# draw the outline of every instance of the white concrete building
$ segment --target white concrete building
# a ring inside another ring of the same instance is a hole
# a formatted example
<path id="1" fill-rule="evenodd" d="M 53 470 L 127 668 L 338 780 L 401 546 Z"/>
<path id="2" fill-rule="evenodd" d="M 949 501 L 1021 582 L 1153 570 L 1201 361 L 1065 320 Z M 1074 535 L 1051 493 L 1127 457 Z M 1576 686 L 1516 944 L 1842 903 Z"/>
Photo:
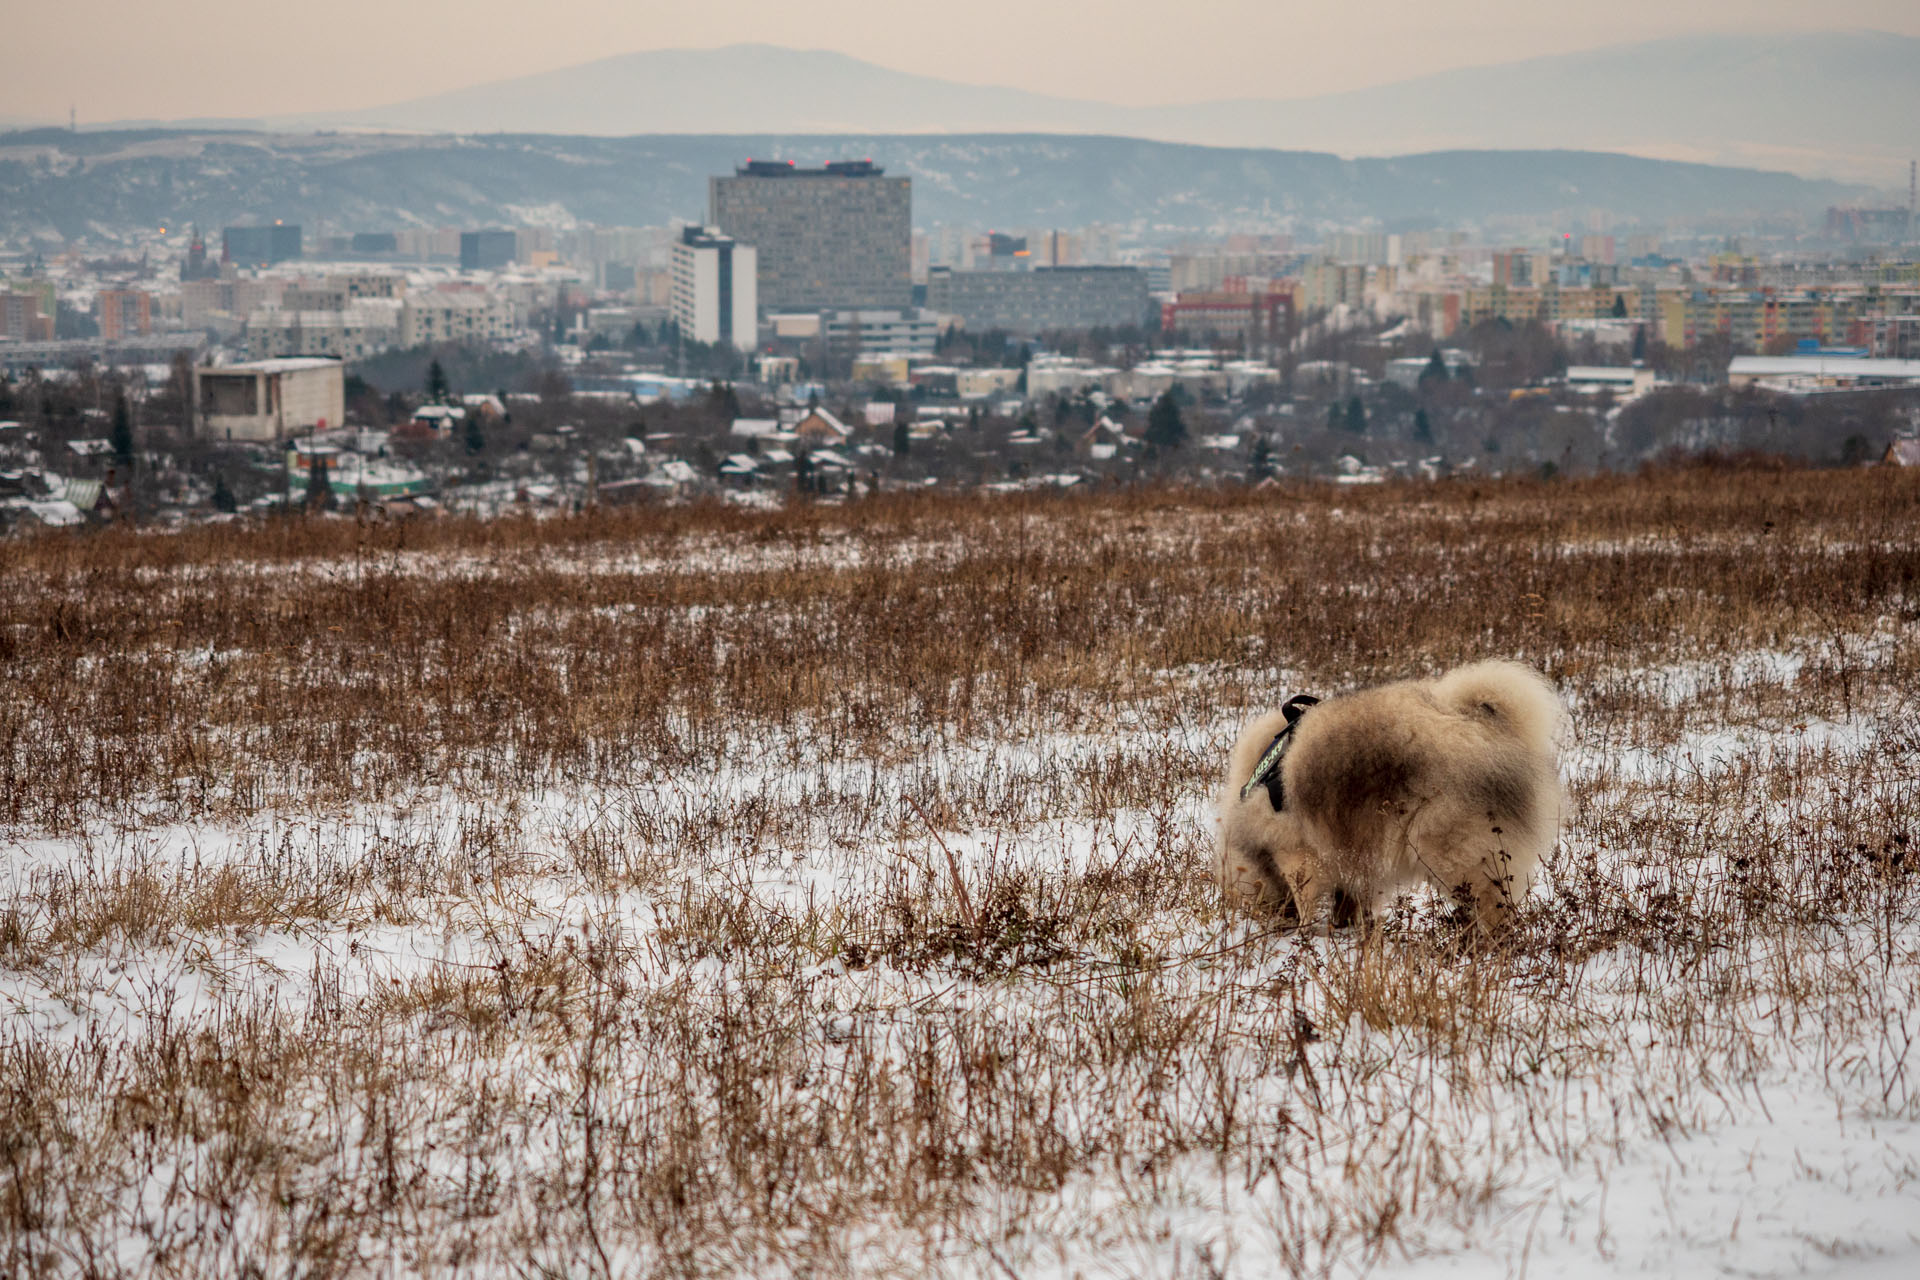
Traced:
<path id="1" fill-rule="evenodd" d="M 400 346 L 409 349 L 425 345 L 480 343 L 510 338 L 515 330 L 515 310 L 512 303 L 503 298 L 475 292 L 432 291 L 408 295 L 400 311 Z"/>
<path id="2" fill-rule="evenodd" d="M 370 299 L 335 309 L 262 308 L 248 315 L 241 343 L 249 359 L 260 360 L 308 356 L 359 359 L 395 346 L 400 340 L 402 304 L 392 300 Z"/>
<path id="3" fill-rule="evenodd" d="M 195 369 L 193 382 L 195 430 L 201 439 L 217 441 L 273 441 L 308 432 L 338 427 L 344 423 L 344 380 L 340 360 L 313 358 L 285 358 Z"/>
<path id="4" fill-rule="evenodd" d="M 756 249 L 708 227 L 687 226 L 672 247 L 671 260 L 672 291 L 670 313 L 684 338 L 703 343 L 729 343 L 738 349 L 750 352 L 757 345 L 758 265 Z"/>

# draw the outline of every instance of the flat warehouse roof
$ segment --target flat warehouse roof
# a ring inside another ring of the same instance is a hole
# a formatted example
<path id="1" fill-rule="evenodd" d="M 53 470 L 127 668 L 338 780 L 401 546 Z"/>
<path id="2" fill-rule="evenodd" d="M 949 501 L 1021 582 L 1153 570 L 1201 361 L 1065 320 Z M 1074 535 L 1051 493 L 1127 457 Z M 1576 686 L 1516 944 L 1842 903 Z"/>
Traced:
<path id="1" fill-rule="evenodd" d="M 207 374 L 239 374 L 280 373 L 343 367 L 339 360 L 314 357 L 289 357 L 238 363 L 229 365 L 201 367 L 200 372 Z"/>

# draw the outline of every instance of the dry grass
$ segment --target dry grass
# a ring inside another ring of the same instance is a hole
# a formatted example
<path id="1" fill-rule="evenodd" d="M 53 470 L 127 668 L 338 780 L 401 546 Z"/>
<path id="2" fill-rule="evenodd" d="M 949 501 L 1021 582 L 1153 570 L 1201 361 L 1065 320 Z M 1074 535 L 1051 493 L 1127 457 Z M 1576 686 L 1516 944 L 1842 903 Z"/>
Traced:
<path id="1" fill-rule="evenodd" d="M 1625 1248 L 1605 1208 L 1654 1158 L 1755 1124 L 1790 1094 L 1832 1114 L 1836 1134 L 1880 1124 L 1909 1160 L 1875 1184 L 1914 1194 L 1920 979 L 1919 482 L 1893 472 L 1696 469 L 1585 481 L 1231 492 L 1138 491 L 1055 499 L 906 498 L 768 512 L 692 507 L 543 521 L 363 527 L 341 520 L 0 544 L 0 824 L 13 851 L 0 954 L 0 1270 L 19 1275 L 1350 1273 L 1447 1250 L 1608 1256 Z M 1442 901 L 1407 901 L 1366 936 L 1276 932 L 1225 913 L 1205 879 L 1206 798 L 1237 723 L 1295 689 L 1331 690 L 1497 653 L 1540 664 L 1574 703 L 1570 826 L 1533 907 L 1506 946 L 1483 946 Z M 1807 1256 L 1891 1247 L 1880 1235 L 1790 1241 Z"/>

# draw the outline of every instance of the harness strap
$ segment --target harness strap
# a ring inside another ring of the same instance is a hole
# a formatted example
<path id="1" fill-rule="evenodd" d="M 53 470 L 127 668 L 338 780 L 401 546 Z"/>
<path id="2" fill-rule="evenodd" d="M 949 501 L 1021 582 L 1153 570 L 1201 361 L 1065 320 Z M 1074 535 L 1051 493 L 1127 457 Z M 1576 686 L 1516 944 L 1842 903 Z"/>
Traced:
<path id="1" fill-rule="evenodd" d="M 1281 708 L 1287 724 L 1272 739 L 1240 793 L 1241 800 L 1248 799 L 1257 787 L 1265 786 L 1273 809 L 1278 812 L 1284 808 L 1284 793 L 1281 766 L 1285 755 L 1291 744 L 1291 735 L 1306 711 L 1321 701 L 1316 696 L 1301 694 L 1291 699 Z"/>

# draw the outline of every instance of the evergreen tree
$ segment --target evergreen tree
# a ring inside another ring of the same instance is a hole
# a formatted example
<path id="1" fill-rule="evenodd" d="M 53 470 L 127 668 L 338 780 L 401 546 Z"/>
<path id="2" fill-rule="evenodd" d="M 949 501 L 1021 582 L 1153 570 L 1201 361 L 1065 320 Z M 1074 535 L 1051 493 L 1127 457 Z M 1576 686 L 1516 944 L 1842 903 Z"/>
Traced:
<path id="1" fill-rule="evenodd" d="M 225 474 L 221 473 L 217 477 L 211 500 L 213 506 L 217 511 L 230 514 L 237 510 L 237 501 L 228 484 Z"/>
<path id="2" fill-rule="evenodd" d="M 1346 429 L 1353 434 L 1365 434 L 1367 427 L 1367 420 L 1363 402 L 1358 394 L 1354 394 L 1349 399 L 1346 406 L 1345 423 Z"/>
<path id="3" fill-rule="evenodd" d="M 1432 351 L 1429 361 L 1422 371 L 1419 381 L 1423 386 L 1430 381 L 1443 383 L 1449 380 L 1450 374 L 1446 363 L 1439 350 L 1436 346 Z"/>
<path id="4" fill-rule="evenodd" d="M 426 393 L 430 403 L 442 404 L 447 401 L 449 394 L 449 384 L 444 370 L 439 360 L 435 358 L 430 361 L 427 373 Z"/>
<path id="5" fill-rule="evenodd" d="M 1628 315 L 1628 311 L 1623 294 L 1616 294 L 1612 307 L 1611 314 L 1613 318 L 1625 319 Z"/>
<path id="6" fill-rule="evenodd" d="M 1636 326 L 1632 349 L 1631 359 L 1637 364 L 1646 360 L 1647 346 L 1646 329 L 1645 325 Z"/>
<path id="7" fill-rule="evenodd" d="M 464 441 L 467 452 L 471 455 L 477 455 L 485 449 L 485 439 L 478 412 L 470 412 L 465 421 Z"/>
<path id="8" fill-rule="evenodd" d="M 1425 408 L 1416 409 L 1413 425 L 1413 436 L 1416 441 L 1425 444 L 1431 444 L 1434 439 L 1432 427 L 1428 414 Z"/>
<path id="9" fill-rule="evenodd" d="M 1162 448 L 1176 448 L 1186 439 L 1187 430 L 1179 406 L 1170 388 L 1156 400 L 1149 414 L 1146 436 L 1149 443 Z"/>
<path id="10" fill-rule="evenodd" d="M 1249 462 L 1249 479 L 1256 482 L 1269 478 L 1275 474 L 1272 446 L 1265 434 L 1256 436 Z"/>
<path id="11" fill-rule="evenodd" d="M 729 423 L 739 416 L 740 412 L 739 400 L 732 384 L 717 378 L 711 381 L 707 394 L 707 403 L 709 407 L 718 418 Z"/>
<path id="12" fill-rule="evenodd" d="M 130 407 L 123 391 L 116 394 L 113 412 L 111 432 L 111 444 L 116 457 L 122 464 L 131 464 L 134 451 L 134 440 L 131 425 Z"/>
<path id="13" fill-rule="evenodd" d="M 894 455 L 904 457 L 909 453 L 911 436 L 907 422 L 903 419 L 895 423 L 893 434 L 892 446 Z"/>

